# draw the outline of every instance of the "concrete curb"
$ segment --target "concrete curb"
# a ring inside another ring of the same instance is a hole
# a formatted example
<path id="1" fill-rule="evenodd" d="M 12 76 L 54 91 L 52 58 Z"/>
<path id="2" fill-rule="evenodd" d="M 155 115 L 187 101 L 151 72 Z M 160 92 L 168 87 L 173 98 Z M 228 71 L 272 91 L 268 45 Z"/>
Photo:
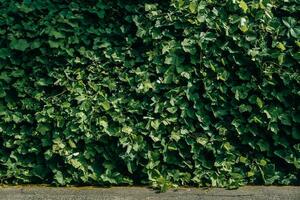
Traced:
<path id="1" fill-rule="evenodd" d="M 228 200 L 300 200 L 300 187 L 288 186 L 279 187 L 275 186 L 248 186 L 242 187 L 236 190 L 229 190 L 218 188 L 207 189 L 197 188 L 180 188 L 177 190 L 170 190 L 164 193 L 157 193 L 153 190 L 145 187 L 114 187 L 108 188 L 86 187 L 73 187 L 63 188 L 31 186 L 10 186 L 6 187 L 0 187 L 0 200 L 143 200 L 141 199 L 149 200 L 213 200 L 217 199 Z"/>

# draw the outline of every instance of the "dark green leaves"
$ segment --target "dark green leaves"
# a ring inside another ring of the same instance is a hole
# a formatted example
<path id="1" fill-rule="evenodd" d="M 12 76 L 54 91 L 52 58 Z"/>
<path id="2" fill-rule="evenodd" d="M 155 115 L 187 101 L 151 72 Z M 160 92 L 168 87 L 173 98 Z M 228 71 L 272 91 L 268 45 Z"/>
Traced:
<path id="1" fill-rule="evenodd" d="M 0 58 L 4 59 L 9 56 L 9 49 L 5 48 L 0 48 Z"/>
<path id="2" fill-rule="evenodd" d="M 222 1 L 198 0 L 146 1 L 72 1 L 12 1 L 1 1 L 0 19 L 0 183 L 50 183 L 60 185 L 76 184 L 101 185 L 148 184 L 163 191 L 179 185 L 213 186 L 235 188 L 245 184 L 299 184 L 300 153 L 300 125 L 299 98 L 300 79 L 299 70 L 300 58 L 299 23 L 296 1 L 242 0 L 226 0 Z"/>

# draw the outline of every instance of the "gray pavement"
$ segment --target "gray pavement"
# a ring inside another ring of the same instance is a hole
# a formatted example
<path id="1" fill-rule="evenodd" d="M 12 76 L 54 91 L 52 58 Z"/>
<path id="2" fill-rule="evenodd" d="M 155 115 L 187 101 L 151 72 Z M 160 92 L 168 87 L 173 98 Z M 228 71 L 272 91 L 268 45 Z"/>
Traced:
<path id="1" fill-rule="evenodd" d="M 300 187 L 284 186 L 285 187 L 267 186 L 248 186 L 242 187 L 236 190 L 229 190 L 218 188 L 209 189 L 195 188 L 180 188 L 176 190 L 170 190 L 164 193 L 157 193 L 153 190 L 145 187 L 114 187 L 108 188 L 86 187 L 74 187 L 60 188 L 40 186 L 0 186 L 0 200 L 144 200 L 216 200 L 217 199 L 228 200 L 300 200 Z"/>

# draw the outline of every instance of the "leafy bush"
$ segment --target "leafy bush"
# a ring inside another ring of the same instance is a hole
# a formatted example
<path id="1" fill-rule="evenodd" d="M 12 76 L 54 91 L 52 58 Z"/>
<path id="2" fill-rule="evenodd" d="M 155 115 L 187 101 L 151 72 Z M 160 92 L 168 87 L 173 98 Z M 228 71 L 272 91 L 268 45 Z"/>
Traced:
<path id="1" fill-rule="evenodd" d="M 50 183 L 60 185 L 75 184 L 110 185 L 133 184 L 149 184 L 162 190 L 175 185 L 235 187 L 245 184 L 299 184 L 300 170 L 300 78 L 299 70 L 300 56 L 300 26 L 299 17 L 300 5 L 298 0 L 170 0 L 166 1 L 152 0 L 72 0 L 0 0 L 0 179 L 0 183 Z"/>

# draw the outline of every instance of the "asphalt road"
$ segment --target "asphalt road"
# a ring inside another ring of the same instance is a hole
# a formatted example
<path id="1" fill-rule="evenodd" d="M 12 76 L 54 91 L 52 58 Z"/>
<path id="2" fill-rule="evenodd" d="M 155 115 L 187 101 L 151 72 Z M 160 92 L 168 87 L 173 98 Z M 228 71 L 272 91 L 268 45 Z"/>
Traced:
<path id="1" fill-rule="evenodd" d="M 53 187 L 27 186 L 6 187 L 2 186 L 0 189 L 0 200 L 144 200 L 214 200 L 218 199 L 227 200 L 300 200 L 300 187 L 284 187 L 268 186 L 270 187 L 262 186 L 248 186 L 242 187 L 236 190 L 229 190 L 217 188 L 212 189 L 190 188 L 181 188 L 176 191 L 174 190 L 170 190 L 164 193 L 156 193 L 154 190 L 143 187 L 118 187 L 106 188 L 84 187 L 57 188 Z"/>

